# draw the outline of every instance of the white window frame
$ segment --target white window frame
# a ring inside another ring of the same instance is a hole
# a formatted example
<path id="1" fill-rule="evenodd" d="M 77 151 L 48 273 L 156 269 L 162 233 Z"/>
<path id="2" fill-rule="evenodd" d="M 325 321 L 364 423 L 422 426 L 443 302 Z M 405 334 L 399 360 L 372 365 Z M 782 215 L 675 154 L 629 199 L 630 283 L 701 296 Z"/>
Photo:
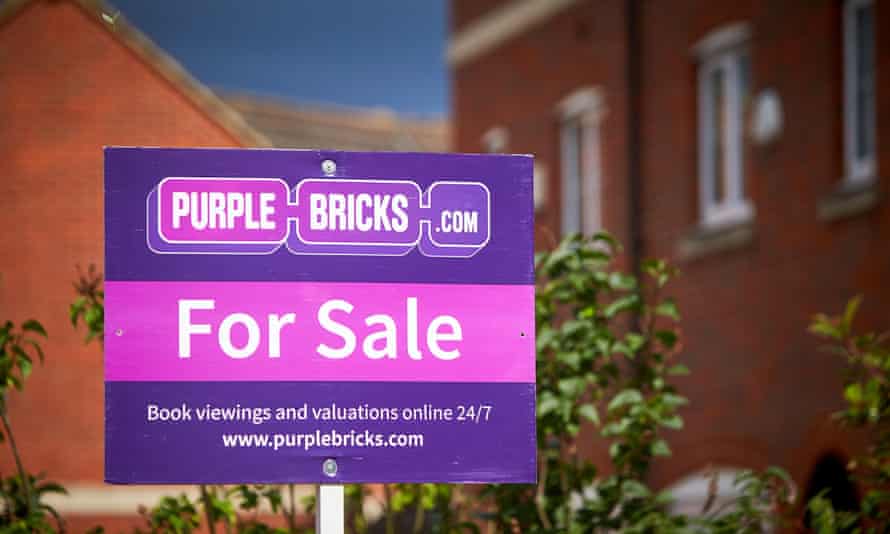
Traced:
<path id="1" fill-rule="evenodd" d="M 744 223 L 754 217 L 753 207 L 747 196 L 746 188 L 744 123 L 745 119 L 745 96 L 742 92 L 742 72 L 743 60 L 750 57 L 745 43 L 749 38 L 750 32 L 746 24 L 742 23 L 722 28 L 710 34 L 700 41 L 694 49 L 699 61 L 698 72 L 698 151 L 699 207 L 701 224 L 706 227 L 716 227 Z M 717 71 L 722 71 L 723 110 L 715 110 L 711 77 Z M 714 147 L 721 141 L 725 149 L 720 173 L 715 167 Z M 723 139 L 717 139 L 713 128 L 715 113 L 723 113 Z M 723 200 L 715 199 L 715 183 L 719 175 L 723 177 Z"/>
<path id="2" fill-rule="evenodd" d="M 507 151 L 509 144 L 509 132 L 506 127 L 499 125 L 488 129 L 483 135 L 481 139 L 483 145 L 487 153 L 502 153 Z"/>
<path id="3" fill-rule="evenodd" d="M 562 236 L 580 232 L 587 236 L 603 230 L 602 197 L 601 123 L 605 112 L 602 95 L 597 88 L 583 88 L 572 93 L 561 101 L 557 108 L 560 121 L 561 217 Z"/>
<path id="4" fill-rule="evenodd" d="M 704 504 L 710 499 L 714 499 L 709 510 L 713 511 L 723 509 L 727 512 L 738 509 L 737 500 L 743 496 L 743 492 L 735 483 L 736 478 L 748 469 L 743 467 L 718 465 L 697 470 L 676 481 L 663 490 L 672 499 L 667 506 L 667 511 L 673 514 L 684 515 L 691 517 L 702 517 Z M 773 527 L 768 520 L 760 525 L 763 532 L 769 533 L 773 532 Z M 797 489 L 792 481 L 791 489 L 795 494 Z"/>
<path id="5" fill-rule="evenodd" d="M 866 184 L 875 180 L 877 173 L 875 152 L 877 148 L 876 123 L 876 96 L 875 92 L 876 62 L 871 65 L 873 76 L 871 80 L 861 80 L 858 75 L 858 60 L 860 56 L 858 47 L 859 39 L 856 17 L 858 10 L 866 8 L 874 9 L 874 0 L 846 0 L 843 7 L 844 63 L 844 126 L 845 182 L 850 185 Z M 871 137 L 874 142 L 871 153 L 861 157 L 857 155 L 857 135 L 861 127 L 857 111 L 857 102 L 864 82 L 871 84 L 870 96 L 872 113 L 865 119 L 869 122 L 865 126 L 870 132 Z M 872 35 L 872 59 L 875 61 L 876 45 Z M 876 21 L 873 14 L 872 27 L 874 32 Z"/>

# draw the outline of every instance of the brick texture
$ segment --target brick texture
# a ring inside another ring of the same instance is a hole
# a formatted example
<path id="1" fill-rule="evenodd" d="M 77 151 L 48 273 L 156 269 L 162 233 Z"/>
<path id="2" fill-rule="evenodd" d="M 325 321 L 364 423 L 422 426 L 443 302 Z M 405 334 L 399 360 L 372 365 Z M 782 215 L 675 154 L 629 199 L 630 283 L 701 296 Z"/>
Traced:
<path id="1" fill-rule="evenodd" d="M 705 0 L 642 0 L 640 25 L 642 37 L 641 160 L 643 189 L 641 217 L 645 256 L 673 259 L 683 272 L 670 289 L 681 305 L 683 357 L 694 373 L 679 384 L 693 402 L 685 412 L 687 429 L 671 436 L 675 457 L 654 466 L 652 481 L 664 486 L 710 464 L 738 467 L 786 466 L 802 488 L 821 455 L 834 452 L 848 457 L 857 447 L 857 440 L 827 423 L 827 415 L 841 407 L 842 361 L 817 349 L 820 343 L 805 331 L 812 313 L 839 311 L 848 298 L 860 292 L 866 296 L 859 327 L 887 328 L 890 218 L 887 202 L 888 180 L 878 178 L 878 205 L 863 214 L 830 223 L 818 218 L 818 204 L 836 189 L 843 173 L 841 2 L 827 0 L 710 2 Z M 538 215 L 537 247 L 549 247 L 559 230 L 559 148 L 556 109 L 558 101 L 573 90 L 591 85 L 603 88 L 608 112 L 602 127 L 605 226 L 626 243 L 627 239 L 626 94 L 625 2 L 614 0 L 583 1 L 453 70 L 454 143 L 458 151 L 482 151 L 481 134 L 496 124 L 510 130 L 510 152 L 532 153 L 550 170 L 549 203 Z M 750 23 L 751 92 L 773 87 L 781 97 L 785 127 L 775 143 L 757 146 L 746 139 L 745 161 L 748 192 L 756 211 L 753 242 L 737 249 L 682 261 L 677 245 L 696 230 L 698 216 L 696 70 L 692 47 L 710 31 L 741 20 Z M 890 117 L 890 43 L 890 4 L 875 1 L 877 34 L 878 170 L 890 167 Z M 474 0 L 453 0 L 455 13 L 467 11 Z"/>

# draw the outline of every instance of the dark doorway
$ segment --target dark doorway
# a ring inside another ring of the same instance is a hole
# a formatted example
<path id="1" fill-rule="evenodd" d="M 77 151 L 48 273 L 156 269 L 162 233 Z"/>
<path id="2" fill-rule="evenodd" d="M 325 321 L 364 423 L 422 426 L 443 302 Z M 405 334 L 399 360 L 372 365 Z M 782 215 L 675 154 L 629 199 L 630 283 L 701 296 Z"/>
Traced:
<path id="1" fill-rule="evenodd" d="M 835 454 L 829 454 L 822 457 L 817 463 L 809 479 L 805 495 L 805 503 L 820 493 L 827 490 L 826 496 L 836 511 L 857 511 L 859 507 L 859 498 L 857 489 L 850 477 L 845 463 L 841 457 Z M 808 510 L 804 518 L 805 526 L 809 529 L 811 520 Z"/>

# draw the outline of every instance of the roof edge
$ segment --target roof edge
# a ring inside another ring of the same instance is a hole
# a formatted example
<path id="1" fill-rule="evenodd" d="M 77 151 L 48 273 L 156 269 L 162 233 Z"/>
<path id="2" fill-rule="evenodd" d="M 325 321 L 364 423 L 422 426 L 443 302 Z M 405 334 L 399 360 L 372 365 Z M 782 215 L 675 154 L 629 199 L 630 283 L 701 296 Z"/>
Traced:
<path id="1" fill-rule="evenodd" d="M 123 45 L 130 50 L 150 68 L 168 82 L 201 112 L 244 146 L 267 147 L 273 146 L 269 139 L 248 125 L 244 118 L 207 87 L 191 75 L 184 67 L 127 20 L 119 10 L 102 0 L 71 0 L 72 3 L 80 8 L 108 31 Z M 7 0 L 0 8 L 0 25 L 13 17 L 23 8 L 36 0 Z"/>
<path id="2" fill-rule="evenodd" d="M 32 0 L 5 0 L 7 1 L 0 6 L 0 24 L 5 22 L 19 12 L 21 8 L 28 4 Z"/>

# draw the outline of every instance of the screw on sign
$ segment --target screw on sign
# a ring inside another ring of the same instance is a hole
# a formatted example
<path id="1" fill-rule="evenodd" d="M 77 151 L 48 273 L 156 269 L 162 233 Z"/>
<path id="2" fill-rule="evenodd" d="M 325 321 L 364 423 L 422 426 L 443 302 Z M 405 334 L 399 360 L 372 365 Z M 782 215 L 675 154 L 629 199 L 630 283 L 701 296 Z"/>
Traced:
<path id="1" fill-rule="evenodd" d="M 106 481 L 119 484 L 320 483 L 319 519 L 325 531 L 342 531 L 343 482 L 531 483 L 535 481 L 532 158 L 525 156 L 372 153 L 281 150 L 106 148 Z"/>

